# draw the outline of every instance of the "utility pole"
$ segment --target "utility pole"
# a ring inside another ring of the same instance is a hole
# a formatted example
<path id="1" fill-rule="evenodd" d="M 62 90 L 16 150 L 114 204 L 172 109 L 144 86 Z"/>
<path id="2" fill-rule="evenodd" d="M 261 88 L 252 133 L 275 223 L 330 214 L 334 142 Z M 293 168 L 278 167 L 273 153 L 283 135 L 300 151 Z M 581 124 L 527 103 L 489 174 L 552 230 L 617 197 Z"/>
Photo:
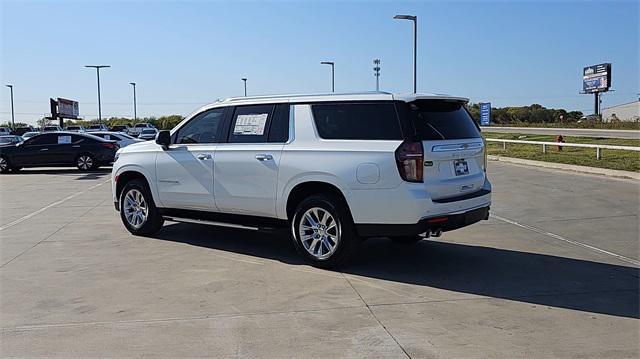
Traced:
<path id="1" fill-rule="evenodd" d="M 13 85 L 9 84 L 7 84 L 6 87 L 10 88 L 11 107 L 12 128 L 12 131 L 15 131 L 15 121 L 14 108 L 13 89 Z"/>
<path id="2" fill-rule="evenodd" d="M 85 67 L 90 68 L 94 68 L 96 69 L 97 77 L 97 85 L 98 103 L 98 107 L 99 121 L 102 125 L 101 108 L 100 87 L 100 77 L 99 75 L 100 71 L 98 71 L 102 68 L 108 68 L 111 66 L 107 65 L 85 65 Z"/>
<path id="3" fill-rule="evenodd" d="M 374 69 L 373 67 L 374 73 L 374 75 L 376 79 L 376 91 L 379 91 L 379 86 L 380 68 L 380 60 L 378 59 L 374 59 L 373 64 L 374 62 Z"/>
<path id="4" fill-rule="evenodd" d="M 138 122 L 137 121 L 137 113 L 136 94 L 136 83 L 134 82 L 132 82 L 129 84 L 133 86 L 133 96 L 134 114 L 134 123 Z"/>
<path id="5" fill-rule="evenodd" d="M 395 15 L 393 19 L 409 20 L 413 22 L 413 92 L 417 94 L 417 16 L 409 15 Z"/>
<path id="6" fill-rule="evenodd" d="M 241 79 L 244 83 L 244 97 L 247 97 L 247 78 L 243 78 Z"/>
<path id="7" fill-rule="evenodd" d="M 335 63 L 330 61 L 322 61 L 321 64 L 325 65 L 329 65 L 331 66 L 332 80 L 332 92 L 335 92 L 335 73 L 334 71 Z"/>

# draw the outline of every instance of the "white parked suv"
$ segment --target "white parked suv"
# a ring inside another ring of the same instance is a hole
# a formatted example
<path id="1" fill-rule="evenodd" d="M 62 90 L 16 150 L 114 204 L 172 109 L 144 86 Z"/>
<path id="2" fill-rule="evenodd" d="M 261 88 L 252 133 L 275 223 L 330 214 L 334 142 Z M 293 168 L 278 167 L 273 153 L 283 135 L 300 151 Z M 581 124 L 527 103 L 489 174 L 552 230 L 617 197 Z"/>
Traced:
<path id="1" fill-rule="evenodd" d="M 288 228 L 296 248 L 313 266 L 330 267 L 343 263 L 352 253 L 361 239 L 369 237 L 389 237 L 397 242 L 412 243 L 430 235 L 435 236 L 488 218 L 491 201 L 491 186 L 486 176 L 485 146 L 477 126 L 464 106 L 468 99 L 443 95 L 420 94 L 402 95 L 377 92 L 357 94 L 278 96 L 229 99 L 200 108 L 170 131 L 160 131 L 155 141 L 133 144 L 118 151 L 112 174 L 112 189 L 114 203 L 126 228 L 135 235 L 153 235 L 162 227 L 164 220 L 205 223 L 255 229 L 281 227 Z"/>

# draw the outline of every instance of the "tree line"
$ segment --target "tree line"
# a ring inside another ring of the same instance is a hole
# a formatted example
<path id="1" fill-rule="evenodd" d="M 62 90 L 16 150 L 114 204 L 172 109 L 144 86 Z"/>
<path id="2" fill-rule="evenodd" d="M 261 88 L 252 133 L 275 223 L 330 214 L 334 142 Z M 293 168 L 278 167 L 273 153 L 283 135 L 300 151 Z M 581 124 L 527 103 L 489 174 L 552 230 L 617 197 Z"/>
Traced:
<path id="1" fill-rule="evenodd" d="M 582 111 L 567 111 L 564 109 L 550 109 L 538 104 L 533 104 L 528 106 L 515 107 L 491 108 L 491 123 L 498 124 L 529 123 L 567 123 L 576 122 L 584 117 Z M 480 107 L 479 103 L 470 103 L 467 107 L 473 118 L 480 121 Z"/>

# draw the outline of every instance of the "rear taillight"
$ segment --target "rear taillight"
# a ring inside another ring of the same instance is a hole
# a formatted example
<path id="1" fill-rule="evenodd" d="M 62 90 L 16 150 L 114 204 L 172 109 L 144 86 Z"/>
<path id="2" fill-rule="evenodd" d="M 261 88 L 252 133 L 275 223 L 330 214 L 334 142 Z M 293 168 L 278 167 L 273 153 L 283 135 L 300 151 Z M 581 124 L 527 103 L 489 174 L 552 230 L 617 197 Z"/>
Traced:
<path id="1" fill-rule="evenodd" d="M 402 179 L 409 182 L 423 182 L 423 174 L 424 152 L 422 142 L 403 142 L 395 152 L 396 161 L 399 173 Z"/>
<path id="2" fill-rule="evenodd" d="M 483 136 L 483 156 L 484 154 L 483 163 L 483 169 L 485 173 L 487 169 L 488 157 L 488 153 L 487 142 L 485 138 Z"/>
<path id="3" fill-rule="evenodd" d="M 102 143 L 102 146 L 109 149 L 116 149 L 119 147 L 114 143 Z"/>

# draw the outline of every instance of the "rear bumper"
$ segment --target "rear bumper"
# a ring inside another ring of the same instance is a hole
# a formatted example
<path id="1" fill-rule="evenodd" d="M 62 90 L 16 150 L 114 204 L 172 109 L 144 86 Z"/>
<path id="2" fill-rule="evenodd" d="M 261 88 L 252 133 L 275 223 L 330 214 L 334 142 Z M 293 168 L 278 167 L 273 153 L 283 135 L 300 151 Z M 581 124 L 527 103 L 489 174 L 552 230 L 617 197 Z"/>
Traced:
<path id="1" fill-rule="evenodd" d="M 359 235 L 363 237 L 407 236 L 417 235 L 432 230 L 442 230 L 443 232 L 458 229 L 489 218 L 489 211 L 490 207 L 486 206 L 461 213 L 450 215 L 442 215 L 434 217 L 425 218 L 414 224 L 356 224 L 356 229 Z"/>

